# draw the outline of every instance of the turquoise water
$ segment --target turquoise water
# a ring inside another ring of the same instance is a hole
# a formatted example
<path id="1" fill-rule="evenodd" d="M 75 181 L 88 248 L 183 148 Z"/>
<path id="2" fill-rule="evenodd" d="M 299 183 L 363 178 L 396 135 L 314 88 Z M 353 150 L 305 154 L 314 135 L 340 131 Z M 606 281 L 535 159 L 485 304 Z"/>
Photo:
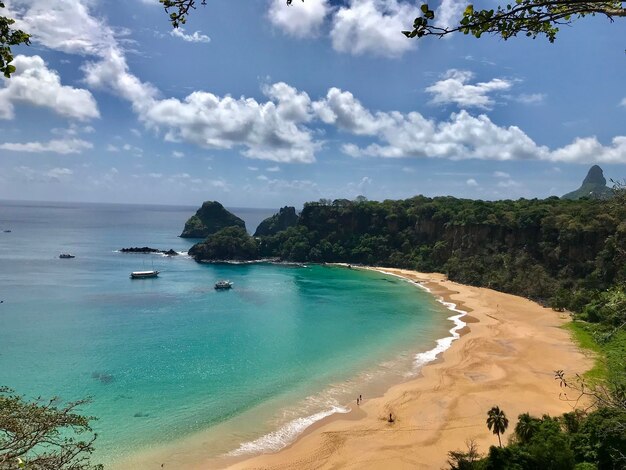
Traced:
<path id="1" fill-rule="evenodd" d="M 197 433 L 219 425 L 226 429 L 212 444 L 212 453 L 251 452 L 276 449 L 291 440 L 305 424 L 333 411 L 344 411 L 358 393 L 373 393 L 382 378 L 396 382 L 414 370 L 414 354 L 434 348 L 436 338 L 445 336 L 450 326 L 442 306 L 426 293 L 404 281 L 377 273 L 326 266 L 233 265 L 200 265 L 185 256 L 171 257 L 117 253 L 118 248 L 141 245 L 185 252 L 193 242 L 176 237 L 195 208 L 113 205 L 0 203 L 0 230 L 11 229 L 11 233 L 0 232 L 0 325 L 0 383 L 28 396 L 58 396 L 65 400 L 93 397 L 83 411 L 96 417 L 98 459 L 108 464 L 140 450 Z M 155 268 L 163 272 L 158 279 L 129 280 L 129 271 Z M 255 225 L 267 212 L 240 210 L 238 215 Z M 212 287 L 219 278 L 235 282 L 232 291 L 218 292 Z M 76 259 L 58 260 L 60 252 L 72 252 Z"/>

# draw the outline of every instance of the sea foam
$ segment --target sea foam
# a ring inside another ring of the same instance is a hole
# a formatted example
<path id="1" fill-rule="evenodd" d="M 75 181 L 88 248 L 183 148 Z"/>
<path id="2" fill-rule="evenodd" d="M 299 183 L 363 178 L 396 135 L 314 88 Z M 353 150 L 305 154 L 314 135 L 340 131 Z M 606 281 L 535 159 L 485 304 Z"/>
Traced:
<path id="1" fill-rule="evenodd" d="M 330 409 L 319 412 L 309 416 L 297 418 L 284 425 L 277 430 L 263 436 L 253 441 L 242 443 L 240 447 L 228 453 L 227 456 L 239 456 L 251 454 L 256 454 L 264 452 L 275 452 L 287 446 L 296 440 L 297 437 L 312 424 L 336 413 L 347 413 L 351 410 L 346 407 L 334 406 Z"/>
<path id="2" fill-rule="evenodd" d="M 294 442 L 302 432 L 315 423 L 336 413 L 347 413 L 351 411 L 349 407 L 340 406 L 336 404 L 327 409 L 308 416 L 295 418 L 280 427 L 275 431 L 266 434 L 255 440 L 243 443 L 236 449 L 226 454 L 230 457 L 249 455 L 279 451 Z M 414 377 L 424 365 L 436 360 L 438 356 L 450 347 L 455 340 L 460 338 L 460 330 L 467 325 L 461 320 L 468 312 L 458 309 L 455 303 L 445 301 L 440 296 L 435 299 L 447 308 L 458 314 L 446 318 L 455 324 L 449 331 L 450 335 L 436 340 L 436 346 L 430 350 L 415 354 L 413 364 L 413 370 L 404 375 L 407 378 Z M 380 270 L 378 271 L 384 274 L 397 277 L 431 293 L 431 290 L 420 282 L 411 280 L 391 272 Z M 327 395 L 333 395 L 332 391 L 327 391 Z M 385 363 L 379 366 L 392 365 Z M 314 396 L 307 399 L 314 400 Z"/>

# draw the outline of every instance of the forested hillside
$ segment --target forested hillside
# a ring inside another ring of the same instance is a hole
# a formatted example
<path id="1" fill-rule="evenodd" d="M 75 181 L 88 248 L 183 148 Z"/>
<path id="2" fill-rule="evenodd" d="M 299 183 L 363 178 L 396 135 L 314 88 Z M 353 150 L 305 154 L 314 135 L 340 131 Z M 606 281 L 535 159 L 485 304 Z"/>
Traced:
<path id="1" fill-rule="evenodd" d="M 411 199 L 385 202 L 336 200 L 331 203 L 306 203 L 296 226 L 269 237 L 259 238 L 261 255 L 295 261 L 343 262 L 390 266 L 444 272 L 452 279 L 463 283 L 490 287 L 577 310 L 587 303 L 592 291 L 605 289 L 625 279 L 626 224 L 624 207 L 611 201 L 548 199 L 486 202 L 445 197 L 431 198 L 417 196 Z M 564 297 L 562 289 L 572 294 Z"/>

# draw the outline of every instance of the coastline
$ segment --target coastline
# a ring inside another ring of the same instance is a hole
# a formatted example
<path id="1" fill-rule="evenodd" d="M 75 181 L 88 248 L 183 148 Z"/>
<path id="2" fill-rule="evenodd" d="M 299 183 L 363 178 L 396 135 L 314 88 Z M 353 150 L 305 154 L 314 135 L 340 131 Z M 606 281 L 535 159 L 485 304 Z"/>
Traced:
<path id="1" fill-rule="evenodd" d="M 579 351 L 561 325 L 567 322 L 567 315 L 544 308 L 529 300 L 483 288 L 464 286 L 447 280 L 443 275 L 380 267 L 357 267 L 405 279 L 428 291 L 437 300 L 455 313 L 448 318 L 455 323 L 448 337 L 439 339 L 435 348 L 414 357 L 415 364 L 422 363 L 419 375 L 392 386 L 376 397 L 366 397 L 362 406 L 334 413 L 307 424 L 287 446 L 274 453 L 208 458 L 203 451 L 210 442 L 210 434 L 200 433 L 191 439 L 151 450 L 125 462 L 135 468 L 158 468 L 161 462 L 164 468 L 221 468 L 244 469 L 273 468 L 440 468 L 445 465 L 448 451 L 465 448 L 465 440 L 474 439 L 483 453 L 496 441 L 484 424 L 487 409 L 496 404 L 503 408 L 510 420 L 509 430 L 513 429 L 518 413 L 557 414 L 571 410 L 567 403 L 559 400 L 559 389 L 552 376 L 555 369 L 565 369 L 569 373 L 582 372 L 591 367 L 592 361 Z M 386 421 L 390 411 L 396 420 L 393 424 Z"/>
<path id="2" fill-rule="evenodd" d="M 401 277 L 420 285 L 445 304 L 454 304 L 456 309 L 468 312 L 463 317 L 464 326 L 457 331 L 460 336 L 434 360 L 426 363 L 418 377 L 392 387 L 380 397 L 365 400 L 358 410 L 358 415 L 333 415 L 317 422 L 300 435 L 296 441 L 278 452 L 251 457 L 226 467 L 230 469 L 387 468 L 442 468 L 446 463 L 448 451 L 465 449 L 465 441 L 473 438 L 482 454 L 497 442 L 484 423 L 487 410 L 497 403 L 508 415 L 510 424 L 504 440 L 509 437 L 519 414 L 524 413 L 557 415 L 571 410 L 570 404 L 559 399 L 559 388 L 553 377 L 553 370 L 564 369 L 570 374 L 585 372 L 594 362 L 574 344 L 568 332 L 559 327 L 568 321 L 568 315 L 553 311 L 527 299 L 482 288 L 461 285 L 445 279 L 445 275 L 382 267 L 363 268 Z M 199 462 L 191 468 L 215 468 L 208 461 Z M 387 422 L 388 413 L 394 414 L 394 423 Z"/>

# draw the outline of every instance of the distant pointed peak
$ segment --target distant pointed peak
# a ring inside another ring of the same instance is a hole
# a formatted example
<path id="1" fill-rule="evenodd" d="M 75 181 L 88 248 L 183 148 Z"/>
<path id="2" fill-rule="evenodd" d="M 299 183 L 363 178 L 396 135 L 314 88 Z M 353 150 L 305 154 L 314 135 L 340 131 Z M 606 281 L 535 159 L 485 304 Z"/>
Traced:
<path id="1" fill-rule="evenodd" d="M 603 170 L 597 165 L 593 165 L 589 170 L 587 175 L 583 181 L 583 185 L 586 184 L 594 184 L 604 186 L 606 186 L 606 179 L 603 174 Z"/>
<path id="2" fill-rule="evenodd" d="M 601 199 L 605 199 L 611 196 L 611 190 L 606 185 L 606 179 L 603 174 L 603 170 L 597 165 L 593 165 L 589 170 L 580 188 L 575 191 L 568 193 L 563 196 L 564 199 L 570 199 L 574 200 L 582 198 Z"/>

